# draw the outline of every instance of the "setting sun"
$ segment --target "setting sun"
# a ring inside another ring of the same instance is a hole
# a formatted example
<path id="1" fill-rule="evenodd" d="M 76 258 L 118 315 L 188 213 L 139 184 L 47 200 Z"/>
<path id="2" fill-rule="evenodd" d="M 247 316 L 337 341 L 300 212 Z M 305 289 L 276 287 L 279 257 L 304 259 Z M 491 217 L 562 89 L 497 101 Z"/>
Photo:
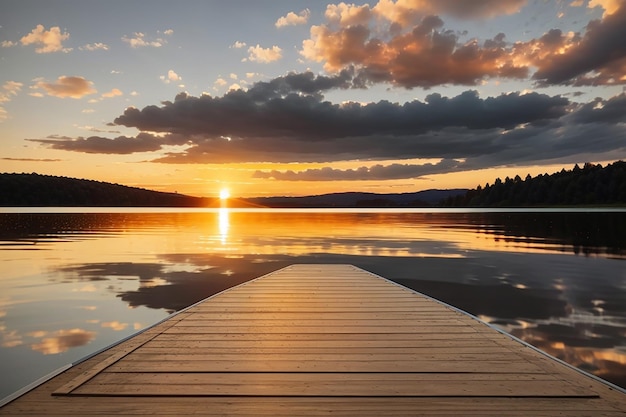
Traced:
<path id="1" fill-rule="evenodd" d="M 220 200 L 226 200 L 230 197 L 230 193 L 228 189 L 224 188 L 225 189 L 221 189 L 219 195 Z"/>

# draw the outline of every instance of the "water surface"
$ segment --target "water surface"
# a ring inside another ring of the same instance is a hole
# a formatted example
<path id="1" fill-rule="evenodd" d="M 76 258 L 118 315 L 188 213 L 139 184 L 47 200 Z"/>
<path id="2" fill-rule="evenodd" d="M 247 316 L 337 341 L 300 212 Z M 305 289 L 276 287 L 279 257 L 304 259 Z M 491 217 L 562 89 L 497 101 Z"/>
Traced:
<path id="1" fill-rule="evenodd" d="M 283 210 L 77 209 L 4 209 L 0 216 L 0 359 L 0 399 L 53 370 L 85 356 L 162 319 L 169 314 L 224 289 L 293 263 L 351 263 L 468 311 L 555 356 L 626 388 L 626 212 L 599 210 L 488 211 L 466 210 Z"/>

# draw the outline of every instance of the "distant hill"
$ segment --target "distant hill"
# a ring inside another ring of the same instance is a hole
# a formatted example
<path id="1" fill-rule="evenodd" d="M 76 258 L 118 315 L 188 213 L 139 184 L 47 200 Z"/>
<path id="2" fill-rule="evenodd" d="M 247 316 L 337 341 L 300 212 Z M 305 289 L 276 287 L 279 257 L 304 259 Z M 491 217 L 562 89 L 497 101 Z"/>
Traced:
<path id="1" fill-rule="evenodd" d="M 195 197 L 176 193 L 167 193 L 97 181 L 36 174 L 0 173 L 0 206 L 9 207 L 25 207 L 29 206 L 42 207 L 206 207 L 219 207 L 220 203 L 217 199 Z M 272 197 L 229 200 L 229 207 L 301 207 L 305 208 L 342 207 L 424 207 L 436 205 L 443 199 L 464 194 L 467 189 L 431 190 L 400 194 L 382 194 L 353 192 L 301 197 Z"/>
<path id="2" fill-rule="evenodd" d="M 275 197 L 253 198 L 246 200 L 259 206 L 272 207 L 302 207 L 329 208 L 334 207 L 338 208 L 359 207 L 428 207 L 437 205 L 441 200 L 452 197 L 465 194 L 467 189 L 438 190 L 434 189 L 410 193 L 383 194 L 356 192 L 335 193 L 311 196 L 297 197 Z"/>
<path id="3" fill-rule="evenodd" d="M 493 184 L 487 184 L 468 191 L 464 194 L 450 197 L 443 201 L 442 206 L 455 207 L 516 207 L 559 206 L 580 206 L 607 205 L 622 206 L 626 205 L 626 162 L 618 161 L 603 167 L 599 164 L 586 163 L 581 169 L 577 164 L 570 170 L 564 170 L 550 175 L 546 174 L 541 174 L 535 177 L 528 175 L 523 180 L 519 175 L 514 178 L 507 178 L 503 181 L 498 177 Z"/>
<path id="4" fill-rule="evenodd" d="M 172 193 L 160 192 L 97 181 L 45 175 L 33 174 L 1 173 L 0 178 L 0 206 L 34 206 L 51 207 L 55 206 L 100 207 L 196 207 L 210 206 L 213 200 Z"/>

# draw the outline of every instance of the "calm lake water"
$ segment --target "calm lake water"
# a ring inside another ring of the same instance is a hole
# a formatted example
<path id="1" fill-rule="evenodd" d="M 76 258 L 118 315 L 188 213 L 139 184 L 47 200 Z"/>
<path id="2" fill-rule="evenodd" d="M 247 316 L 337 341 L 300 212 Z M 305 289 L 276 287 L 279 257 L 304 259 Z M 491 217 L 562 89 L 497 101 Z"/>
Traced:
<path id="1" fill-rule="evenodd" d="M 86 213 L 84 209 L 28 209 L 2 209 L 0 216 L 0 399 L 46 374 L 128 336 L 209 295 L 293 263 L 347 263 L 361 267 L 467 311 L 561 359 L 626 388 L 626 211 L 539 211 L 413 210 L 409 211 L 381 210 L 344 211 L 316 210 L 232 210 L 94 209 Z"/>

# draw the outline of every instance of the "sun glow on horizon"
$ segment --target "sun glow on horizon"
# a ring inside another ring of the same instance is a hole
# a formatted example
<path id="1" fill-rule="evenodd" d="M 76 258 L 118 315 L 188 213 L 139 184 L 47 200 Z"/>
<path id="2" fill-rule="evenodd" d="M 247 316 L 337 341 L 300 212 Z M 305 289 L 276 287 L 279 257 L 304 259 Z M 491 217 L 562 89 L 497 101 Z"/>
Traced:
<path id="1" fill-rule="evenodd" d="M 220 190 L 219 195 L 219 199 L 222 200 L 226 200 L 230 197 L 230 193 L 228 189 L 226 188 L 224 188 Z"/>

